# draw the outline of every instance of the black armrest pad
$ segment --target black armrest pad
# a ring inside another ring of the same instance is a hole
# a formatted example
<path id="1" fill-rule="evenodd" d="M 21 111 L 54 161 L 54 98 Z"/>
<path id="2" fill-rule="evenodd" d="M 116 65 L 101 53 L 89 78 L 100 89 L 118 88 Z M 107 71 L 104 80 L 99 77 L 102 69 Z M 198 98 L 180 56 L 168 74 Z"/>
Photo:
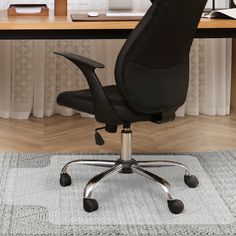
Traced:
<path id="1" fill-rule="evenodd" d="M 102 68 L 106 67 L 102 64 L 98 62 L 88 58 L 81 56 L 71 53 L 67 52 L 54 52 L 55 54 L 63 56 L 68 59 L 72 61 L 76 61 L 79 65 L 80 64 L 92 67 L 93 68 Z"/>
<path id="2" fill-rule="evenodd" d="M 114 111 L 110 101 L 105 93 L 101 84 L 95 72 L 95 68 L 104 68 L 104 65 L 95 61 L 75 54 L 64 52 L 55 52 L 55 54 L 65 57 L 67 59 L 77 66 L 83 73 L 88 83 L 89 87 L 91 91 L 93 104 L 94 113 L 97 121 L 105 123 L 109 123 L 113 124 L 121 123 L 121 122 L 115 111 Z"/>

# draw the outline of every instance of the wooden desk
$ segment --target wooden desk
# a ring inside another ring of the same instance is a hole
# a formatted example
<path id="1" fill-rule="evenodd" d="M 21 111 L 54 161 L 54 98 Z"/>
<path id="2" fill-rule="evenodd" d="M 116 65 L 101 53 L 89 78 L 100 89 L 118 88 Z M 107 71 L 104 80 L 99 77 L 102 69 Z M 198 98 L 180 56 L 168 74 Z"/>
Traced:
<path id="1" fill-rule="evenodd" d="M 34 17 L 34 16 L 29 17 L 29 16 L 25 17 L 21 16 L 22 17 L 8 17 L 5 11 L 0 11 L 0 30 L 48 30 L 46 29 L 55 30 L 70 30 L 77 29 L 81 30 L 92 29 L 133 29 L 137 25 L 138 21 L 106 21 L 98 22 L 100 21 L 80 22 L 72 22 L 70 15 L 66 16 L 56 16 L 51 15 L 47 17 L 39 16 Z M 203 18 L 199 24 L 198 29 L 217 29 L 236 28 L 235 20 L 215 19 L 209 19 Z"/>
<path id="2" fill-rule="evenodd" d="M 7 17 L 6 11 L 2 10 L 0 13 L 0 40 L 29 39 L 123 39 L 127 38 L 131 31 L 136 26 L 138 22 L 134 21 L 106 22 L 72 22 L 69 14 L 67 17 L 55 17 L 51 13 L 49 17 Z M 232 94 L 231 98 L 232 110 L 236 110 L 236 20 L 214 19 L 202 19 L 198 27 L 195 38 L 235 38 L 233 41 L 232 82 Z"/>
<path id="3" fill-rule="evenodd" d="M 96 22 L 72 22 L 69 14 L 67 17 L 54 17 L 51 13 L 49 17 L 7 17 L 6 11 L 2 10 L 0 13 L 0 39 L 76 39 L 123 39 L 127 37 L 138 22 L 136 21 L 124 21 L 116 22 L 118 21 Z M 232 20 L 216 19 L 212 20 L 208 19 L 202 19 L 198 27 L 196 38 L 229 38 L 236 37 L 236 21 Z"/>

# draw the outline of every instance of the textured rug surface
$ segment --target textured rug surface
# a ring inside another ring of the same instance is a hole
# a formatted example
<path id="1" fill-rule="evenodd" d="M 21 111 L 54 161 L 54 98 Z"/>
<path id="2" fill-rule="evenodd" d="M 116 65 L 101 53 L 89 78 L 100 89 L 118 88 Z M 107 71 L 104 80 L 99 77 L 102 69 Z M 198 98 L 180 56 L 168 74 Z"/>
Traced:
<path id="1" fill-rule="evenodd" d="M 98 201 L 100 207 L 98 211 L 89 214 L 84 212 L 82 206 L 83 187 L 89 179 L 107 168 L 75 165 L 69 169 L 73 184 L 65 189 L 59 186 L 59 177 L 61 168 L 68 161 L 76 159 L 117 159 L 117 155 L 65 155 L 43 154 L 0 154 L 0 235 L 187 235 L 236 235 L 236 152 L 199 153 L 184 155 L 136 155 L 133 157 L 138 160 L 157 159 L 165 159 L 178 161 L 188 165 L 192 173 L 198 176 L 200 183 L 199 187 L 195 189 L 188 188 L 183 182 L 184 171 L 175 167 L 147 169 L 167 179 L 172 185 L 172 190 L 175 197 L 182 200 L 186 206 L 183 213 L 179 215 L 174 215 L 169 212 L 164 194 L 158 184 L 137 175 L 126 175 L 116 174 L 98 185 L 93 195 Z"/>

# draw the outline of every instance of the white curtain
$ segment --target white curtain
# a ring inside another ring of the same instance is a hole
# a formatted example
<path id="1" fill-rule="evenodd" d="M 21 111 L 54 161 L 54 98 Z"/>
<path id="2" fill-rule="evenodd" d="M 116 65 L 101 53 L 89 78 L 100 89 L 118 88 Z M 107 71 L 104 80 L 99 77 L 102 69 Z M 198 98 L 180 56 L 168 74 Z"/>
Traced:
<path id="1" fill-rule="evenodd" d="M 0 117 L 4 118 L 27 119 L 31 114 L 37 117 L 51 116 L 56 113 L 68 116 L 74 114 L 73 110 L 56 105 L 56 97 L 59 92 L 67 90 L 74 90 L 86 88 L 87 84 L 81 73 L 69 62 L 60 57 L 56 57 L 53 53 L 55 51 L 70 51 L 93 58 L 105 64 L 107 68 L 97 71 L 103 85 L 114 84 L 114 79 L 113 74 L 115 58 L 124 41 L 122 40 L 81 40 L 33 41 L 18 40 L 20 41 L 0 41 Z M 193 44 L 190 56 L 190 79 L 188 95 L 185 105 L 178 110 L 177 115 L 182 116 L 185 114 L 193 115 L 197 115 L 201 113 L 212 115 L 222 115 L 229 114 L 231 74 L 231 41 L 224 39 L 196 39 Z M 89 9 L 106 9 L 107 5 L 107 0 L 101 0 L 93 1 L 85 0 L 69 0 L 69 7 Z M 147 7 L 150 1 L 139 0 L 134 0 L 134 8 L 137 10 Z M 33 3 L 46 2 L 49 6 L 53 7 L 52 0 L 45 1 L 31 0 L 24 0 L 26 2 Z M 0 0 L 0 8 L 5 10 L 9 2 L 9 0 Z M 22 3 L 23 0 L 10 1 L 11 3 Z"/>

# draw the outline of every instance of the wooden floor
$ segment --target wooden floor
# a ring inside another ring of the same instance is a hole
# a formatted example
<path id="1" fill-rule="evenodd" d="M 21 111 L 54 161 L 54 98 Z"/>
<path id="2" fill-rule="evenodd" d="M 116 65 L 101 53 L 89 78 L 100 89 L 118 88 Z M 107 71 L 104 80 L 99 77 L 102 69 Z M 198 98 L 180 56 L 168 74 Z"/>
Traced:
<path id="1" fill-rule="evenodd" d="M 102 146 L 95 145 L 94 138 L 94 128 L 102 125 L 89 118 L 82 118 L 78 115 L 71 117 L 56 116 L 49 118 L 42 119 L 32 118 L 28 120 L 8 120 L 0 119 L 0 151 L 17 152 L 93 152 L 97 153 L 108 152 L 119 152 L 120 146 L 120 132 L 115 134 L 111 134 L 101 131 L 106 143 Z M 204 151 L 227 150 L 236 149 L 236 114 L 229 116 L 206 116 L 178 118 L 175 121 L 160 125 L 148 122 L 134 124 L 132 128 L 133 132 L 133 152 L 197 152 Z"/>

